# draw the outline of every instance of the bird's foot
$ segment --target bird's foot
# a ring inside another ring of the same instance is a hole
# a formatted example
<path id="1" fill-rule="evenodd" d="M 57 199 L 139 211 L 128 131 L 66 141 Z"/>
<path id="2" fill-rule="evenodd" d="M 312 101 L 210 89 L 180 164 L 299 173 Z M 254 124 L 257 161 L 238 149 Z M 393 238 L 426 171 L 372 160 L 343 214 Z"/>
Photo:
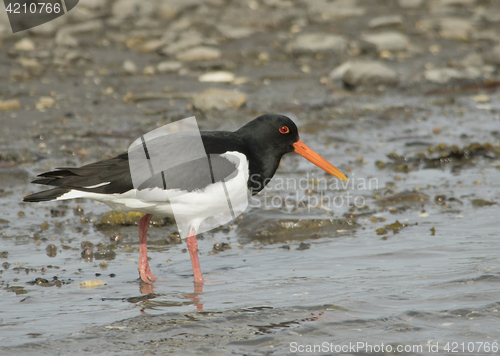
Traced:
<path id="1" fill-rule="evenodd" d="M 148 264 L 144 265 L 146 266 L 139 266 L 138 270 L 139 270 L 140 277 L 143 282 L 150 284 L 155 281 L 159 279 L 153 275 L 150 269 Z"/>

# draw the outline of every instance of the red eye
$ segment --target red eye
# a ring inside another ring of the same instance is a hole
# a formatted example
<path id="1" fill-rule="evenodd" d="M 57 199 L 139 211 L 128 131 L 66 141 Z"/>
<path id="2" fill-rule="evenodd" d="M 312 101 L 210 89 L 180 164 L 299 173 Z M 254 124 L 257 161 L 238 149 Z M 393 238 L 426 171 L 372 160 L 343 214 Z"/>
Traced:
<path id="1" fill-rule="evenodd" d="M 289 128 L 286 126 L 284 126 L 280 128 L 279 131 L 280 133 L 285 134 L 289 133 Z"/>

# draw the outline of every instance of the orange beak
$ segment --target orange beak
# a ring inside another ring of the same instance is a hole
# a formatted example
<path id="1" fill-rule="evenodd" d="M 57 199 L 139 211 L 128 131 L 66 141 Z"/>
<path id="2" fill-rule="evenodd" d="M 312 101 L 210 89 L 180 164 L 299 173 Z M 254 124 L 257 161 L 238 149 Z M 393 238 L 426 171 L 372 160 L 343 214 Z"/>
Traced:
<path id="1" fill-rule="evenodd" d="M 340 179 L 346 182 L 348 179 L 343 173 L 307 146 L 300 140 L 293 144 L 295 149 L 294 152 L 300 155 L 308 160 L 320 168 Z"/>

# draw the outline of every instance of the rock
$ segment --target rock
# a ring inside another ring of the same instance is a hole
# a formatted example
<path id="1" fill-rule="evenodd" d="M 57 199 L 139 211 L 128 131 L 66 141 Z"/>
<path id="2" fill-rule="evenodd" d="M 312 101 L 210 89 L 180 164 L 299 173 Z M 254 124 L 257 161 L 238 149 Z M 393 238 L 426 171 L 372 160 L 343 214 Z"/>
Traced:
<path id="1" fill-rule="evenodd" d="M 489 201 L 481 199 L 475 199 L 471 200 L 471 202 L 474 207 L 482 207 L 489 206 L 497 204 L 496 202 Z"/>
<path id="2" fill-rule="evenodd" d="M 213 72 L 209 72 L 199 76 L 198 80 L 201 82 L 233 82 L 235 78 L 235 76 L 233 73 L 225 71 L 217 71 Z"/>
<path id="3" fill-rule="evenodd" d="M 33 58 L 19 57 L 17 60 L 17 61 L 22 67 L 29 68 L 37 68 L 41 66 L 40 62 L 37 60 Z"/>
<path id="4" fill-rule="evenodd" d="M 68 25 L 61 28 L 58 32 L 62 31 L 66 31 L 72 34 L 73 35 L 87 33 L 101 30 L 104 26 L 103 27 L 103 22 L 100 20 L 91 20 L 86 22 L 80 23 L 73 25 Z"/>
<path id="5" fill-rule="evenodd" d="M 221 24 L 216 26 L 217 30 L 221 33 L 221 35 L 228 39 L 241 39 L 249 36 L 256 32 L 255 31 L 255 30 L 250 28 L 236 27 Z"/>
<path id="6" fill-rule="evenodd" d="M 113 250 L 109 249 L 108 250 L 104 250 L 95 252 L 94 254 L 94 258 L 97 260 L 112 260 L 116 258 L 116 254 Z"/>
<path id="7" fill-rule="evenodd" d="M 453 79 L 474 79 L 482 74 L 478 71 L 475 72 L 469 68 L 465 71 L 463 71 L 451 68 L 439 68 L 437 69 L 429 69 L 424 72 L 424 77 L 427 81 L 439 84 L 444 84 L 448 82 Z"/>
<path id="8" fill-rule="evenodd" d="M 194 47 L 177 54 L 177 59 L 184 62 L 194 61 L 211 60 L 216 60 L 221 58 L 221 51 L 215 48 L 203 46 L 197 46 L 199 47 Z"/>
<path id="9" fill-rule="evenodd" d="M 421 8 L 424 3 L 424 0 L 399 0 L 399 6 L 402 8 L 408 9 L 412 9 Z"/>
<path id="10" fill-rule="evenodd" d="M 500 45 L 497 45 L 489 52 L 484 55 L 484 58 L 485 62 L 491 64 L 500 66 Z"/>
<path id="11" fill-rule="evenodd" d="M 476 2 L 476 0 L 436 0 L 436 4 L 437 3 L 442 6 L 471 6 L 475 4 Z"/>
<path id="12" fill-rule="evenodd" d="M 278 210 L 254 211 L 247 212 L 238 224 L 237 229 L 239 238 L 244 243 L 256 240 L 262 243 L 268 244 L 279 243 L 286 243 L 292 241 L 302 241 L 310 239 L 312 234 L 324 232 L 330 236 L 333 234 L 348 230 L 357 229 L 360 225 L 353 220 L 349 219 L 336 219 L 316 218 L 306 217 L 302 214 L 292 214 L 284 213 Z"/>
<path id="13" fill-rule="evenodd" d="M 380 32 L 382 33 L 370 34 L 366 34 L 361 36 L 362 40 L 367 42 L 376 46 L 376 47 L 379 52 L 384 51 L 403 51 L 408 49 L 410 41 L 408 37 L 398 32 Z"/>
<path id="14" fill-rule="evenodd" d="M 489 95 L 485 94 L 479 94 L 472 96 L 471 99 L 477 102 L 483 103 L 492 101 L 491 100 L 491 97 Z"/>
<path id="15" fill-rule="evenodd" d="M 33 41 L 29 38 L 26 38 L 26 37 L 15 43 L 14 48 L 14 50 L 19 51 L 34 51 L 35 49 L 35 45 Z"/>
<path id="16" fill-rule="evenodd" d="M 419 207 L 423 204 L 428 203 L 430 199 L 428 195 L 420 192 L 412 191 L 403 191 L 405 192 L 398 193 L 378 199 L 376 202 L 379 206 L 387 207 L 392 206 Z"/>
<path id="17" fill-rule="evenodd" d="M 79 41 L 67 31 L 63 31 L 59 30 L 56 35 L 55 39 L 55 43 L 59 46 L 72 47 L 76 47 L 79 45 Z"/>
<path id="18" fill-rule="evenodd" d="M 125 213 L 111 210 L 106 213 L 96 224 L 97 227 L 106 227 L 122 225 L 138 225 L 139 220 L 145 215 L 143 213 L 135 212 L 131 211 L 126 214 Z"/>
<path id="19" fill-rule="evenodd" d="M 471 21 L 467 19 L 461 18 L 444 18 L 439 21 L 439 26 L 440 30 L 439 33 L 442 38 L 449 39 L 465 41 L 469 40 L 474 29 Z"/>
<path id="20" fill-rule="evenodd" d="M 68 23 L 79 23 L 91 20 L 96 17 L 95 16 L 94 12 L 90 9 L 83 7 L 79 6 L 73 9 L 68 13 L 64 16 L 68 16 Z"/>
<path id="21" fill-rule="evenodd" d="M 351 60 L 340 65 L 330 72 L 329 76 L 331 80 L 342 80 L 343 77 L 346 71 L 351 68 L 351 67 L 353 63 Z"/>
<path id="22" fill-rule="evenodd" d="M 48 108 L 52 107 L 55 103 L 55 99 L 50 96 L 41 96 L 39 100 L 35 105 L 37 109 L 41 109 Z"/>
<path id="23" fill-rule="evenodd" d="M 105 7 L 107 3 L 107 1 L 105 0 L 86 0 L 80 4 L 79 5 L 79 6 L 91 9 L 101 9 Z"/>
<path id="24" fill-rule="evenodd" d="M 150 76 L 154 75 L 156 71 L 154 66 L 149 65 L 147 66 L 143 69 L 143 74 L 146 75 L 150 75 Z"/>
<path id="25" fill-rule="evenodd" d="M 170 20 L 176 17 L 178 13 L 178 9 L 169 2 L 161 2 L 159 6 L 157 14 L 157 17 L 162 20 Z"/>
<path id="26" fill-rule="evenodd" d="M 183 31 L 187 31 L 188 29 L 193 27 L 193 23 L 189 17 L 185 16 L 177 20 L 170 25 L 165 33 L 165 34 L 172 33 L 182 33 Z"/>
<path id="27" fill-rule="evenodd" d="M 159 19 L 167 20 L 172 19 L 180 13 L 189 8 L 194 8 L 202 3 L 200 0 L 171 0 L 167 1 L 160 1 L 158 10 L 156 14 Z"/>
<path id="28" fill-rule="evenodd" d="M 87 280 L 77 284 L 77 286 L 84 288 L 94 288 L 106 285 L 107 284 L 105 281 L 101 280 Z"/>
<path id="29" fill-rule="evenodd" d="M 119 19 L 151 17 L 155 11 L 157 6 L 157 1 L 129 0 L 118 0 L 113 3 L 112 10 L 112 16 Z"/>
<path id="30" fill-rule="evenodd" d="M 478 67 L 483 65 L 484 63 L 483 58 L 479 53 L 473 52 L 474 53 L 470 53 L 464 57 L 460 63 L 462 66 L 467 67 L 473 66 Z"/>
<path id="31" fill-rule="evenodd" d="M 471 40 L 474 41 L 482 41 L 489 42 L 489 44 L 495 44 L 498 42 L 499 34 L 494 30 L 486 30 L 482 31 L 474 31 L 471 36 Z"/>
<path id="32" fill-rule="evenodd" d="M 162 73 L 175 72 L 182 68 L 182 64 L 180 62 L 174 61 L 163 61 L 158 64 L 156 68 L 159 73 Z"/>
<path id="33" fill-rule="evenodd" d="M 203 111 L 213 109 L 221 110 L 228 109 L 232 109 L 236 110 L 245 103 L 247 99 L 246 95 L 240 92 L 236 91 L 231 91 L 212 88 L 206 90 L 199 94 L 194 95 L 193 100 L 193 105 L 198 109 Z"/>
<path id="34" fill-rule="evenodd" d="M 13 99 L 11 100 L 0 100 L 0 111 L 5 110 L 13 110 L 20 109 L 20 104 L 18 100 L 17 99 Z"/>
<path id="35" fill-rule="evenodd" d="M 128 59 L 124 61 L 123 66 L 123 70 L 128 74 L 133 74 L 137 73 L 137 68 L 136 64 L 132 61 Z"/>
<path id="36" fill-rule="evenodd" d="M 368 85 L 396 85 L 399 81 L 397 73 L 380 62 L 374 61 L 369 61 L 365 62 L 352 62 L 343 74 L 342 79 L 346 84 L 351 86 Z"/>
<path id="37" fill-rule="evenodd" d="M 167 46 L 161 50 L 161 53 L 168 55 L 174 55 L 186 49 L 201 45 L 203 42 L 203 38 L 201 34 L 195 31 L 189 31 L 181 35 L 179 40 Z"/>
<path id="38" fill-rule="evenodd" d="M 295 38 L 287 47 L 287 51 L 295 53 L 313 53 L 320 52 L 341 53 L 345 52 L 347 45 L 346 40 L 341 36 L 322 33 L 311 33 L 307 34 L 302 34 Z"/>
<path id="39" fill-rule="evenodd" d="M 321 20 L 326 21 L 334 19 L 339 19 L 351 17 L 356 17 L 363 16 L 366 12 L 365 8 L 359 7 L 357 5 L 357 0 L 337 0 L 330 2 L 323 0 L 318 0 L 314 1 L 307 1 L 309 13 L 313 16 L 318 16 Z"/>
<path id="40" fill-rule="evenodd" d="M 92 20 L 86 22 L 74 25 L 61 27 L 57 32 L 55 39 L 56 44 L 60 46 L 75 47 L 79 46 L 79 41 L 73 36 L 79 34 L 97 31 L 103 28 L 103 24 L 101 20 Z"/>
<path id="41" fill-rule="evenodd" d="M 155 52 L 165 45 L 165 42 L 161 39 L 154 39 L 156 40 L 151 40 L 147 41 L 143 44 L 134 49 L 141 52 L 150 53 Z"/>
<path id="42" fill-rule="evenodd" d="M 376 29 L 386 27 L 394 27 L 401 26 L 403 22 L 403 19 L 401 15 L 391 15 L 389 16 L 383 16 L 374 18 L 368 22 L 368 26 L 373 29 Z"/>

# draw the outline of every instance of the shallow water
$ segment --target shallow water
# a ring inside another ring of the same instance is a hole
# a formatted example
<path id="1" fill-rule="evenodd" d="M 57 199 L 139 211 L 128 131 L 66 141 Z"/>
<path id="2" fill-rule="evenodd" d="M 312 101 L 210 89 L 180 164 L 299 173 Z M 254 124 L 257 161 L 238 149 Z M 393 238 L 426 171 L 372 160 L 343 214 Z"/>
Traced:
<path id="1" fill-rule="evenodd" d="M 209 353 L 218 348 L 238 354 L 288 354 L 298 350 L 293 345 L 314 345 L 326 342 L 338 345 L 360 342 L 371 344 L 419 345 L 414 354 L 427 354 L 436 344 L 443 353 L 448 342 L 473 342 L 473 354 L 491 354 L 479 349 L 479 342 L 500 342 L 500 301 L 498 291 L 500 276 L 498 226 L 499 204 L 479 208 L 472 205 L 472 199 L 500 202 L 498 159 L 479 157 L 464 163 L 443 164 L 439 169 L 415 168 L 408 173 L 376 168 L 374 161 L 391 162 L 386 156 L 392 152 L 409 157 L 426 151 L 427 145 L 456 144 L 461 147 L 474 142 L 494 142 L 491 131 L 499 128 L 499 99 L 492 101 L 490 110 L 479 109 L 465 96 L 445 114 L 442 107 L 430 106 L 425 99 L 389 97 L 357 104 L 356 112 L 332 123 L 327 121 L 321 131 L 301 134 L 302 140 L 354 179 L 376 178 L 376 184 L 360 191 L 348 185 L 345 190 L 325 191 L 326 196 L 360 195 L 370 208 L 358 210 L 357 225 L 347 228 L 334 225 L 316 229 L 292 229 L 285 234 L 285 241 L 254 237 L 237 224 L 205 235 L 199 241 L 201 265 L 206 281 L 201 291 L 193 287 L 191 266 L 185 244 L 167 244 L 165 239 L 176 226 L 152 227 L 149 232 L 151 268 L 159 280 L 149 289 L 137 280 L 138 242 L 136 225 L 99 229 L 91 222 L 81 222 L 82 216 L 73 214 L 72 206 L 81 205 L 87 218 L 97 220 L 109 210 L 105 205 L 90 201 L 37 204 L 21 204 L 23 195 L 34 190 L 32 186 L 14 183 L 0 201 L 2 217 L 1 250 L 9 253 L 0 260 L 11 264 L 0 276 L 0 344 L 6 352 L 21 354 L 66 353 L 135 354 L 144 350 L 195 353 Z M 286 209 L 270 206 L 249 211 L 242 219 L 275 221 L 278 213 L 289 218 L 342 219 L 349 207 L 345 204 L 339 207 Z M 312 165 L 298 157 L 286 156 L 273 184 L 257 200 L 264 205 L 265 195 L 308 197 L 303 190 L 279 189 L 277 182 L 291 178 L 323 177 Z M 82 240 L 108 245 L 113 234 L 123 235 L 107 268 L 101 269 L 98 259 L 88 263 L 80 258 Z M 372 196 L 414 190 L 429 196 L 429 201 L 395 209 L 378 206 Z M 395 100 L 398 108 L 412 108 L 408 116 L 387 122 L 376 115 Z M 375 230 L 396 221 L 409 225 L 394 234 L 377 235 Z M 51 281 L 53 275 L 63 282 L 60 287 L 26 284 L 38 277 Z M 92 289 L 78 287 L 79 282 L 101 278 L 108 284 Z M 43 160 L 24 168 L 33 176 L 48 164 Z M 231 249 L 215 253 L 210 252 L 215 242 L 229 242 Z M 314 128 L 318 123 L 290 114 L 299 124 Z M 57 245 L 57 255 L 49 258 L 45 247 L 51 243 Z M 51 217 L 50 208 L 66 211 L 65 216 Z M 437 195 L 446 195 L 446 208 L 435 202 Z M 355 155 L 361 155 L 366 164 L 354 162 Z M 449 114 L 458 107 L 464 111 L 459 115 Z M 442 129 L 439 135 L 431 134 L 434 127 Z M 42 222 L 48 222 L 48 230 L 41 231 Z M 49 162 L 57 167 L 66 162 Z M 133 298 L 155 292 L 145 298 Z"/>

